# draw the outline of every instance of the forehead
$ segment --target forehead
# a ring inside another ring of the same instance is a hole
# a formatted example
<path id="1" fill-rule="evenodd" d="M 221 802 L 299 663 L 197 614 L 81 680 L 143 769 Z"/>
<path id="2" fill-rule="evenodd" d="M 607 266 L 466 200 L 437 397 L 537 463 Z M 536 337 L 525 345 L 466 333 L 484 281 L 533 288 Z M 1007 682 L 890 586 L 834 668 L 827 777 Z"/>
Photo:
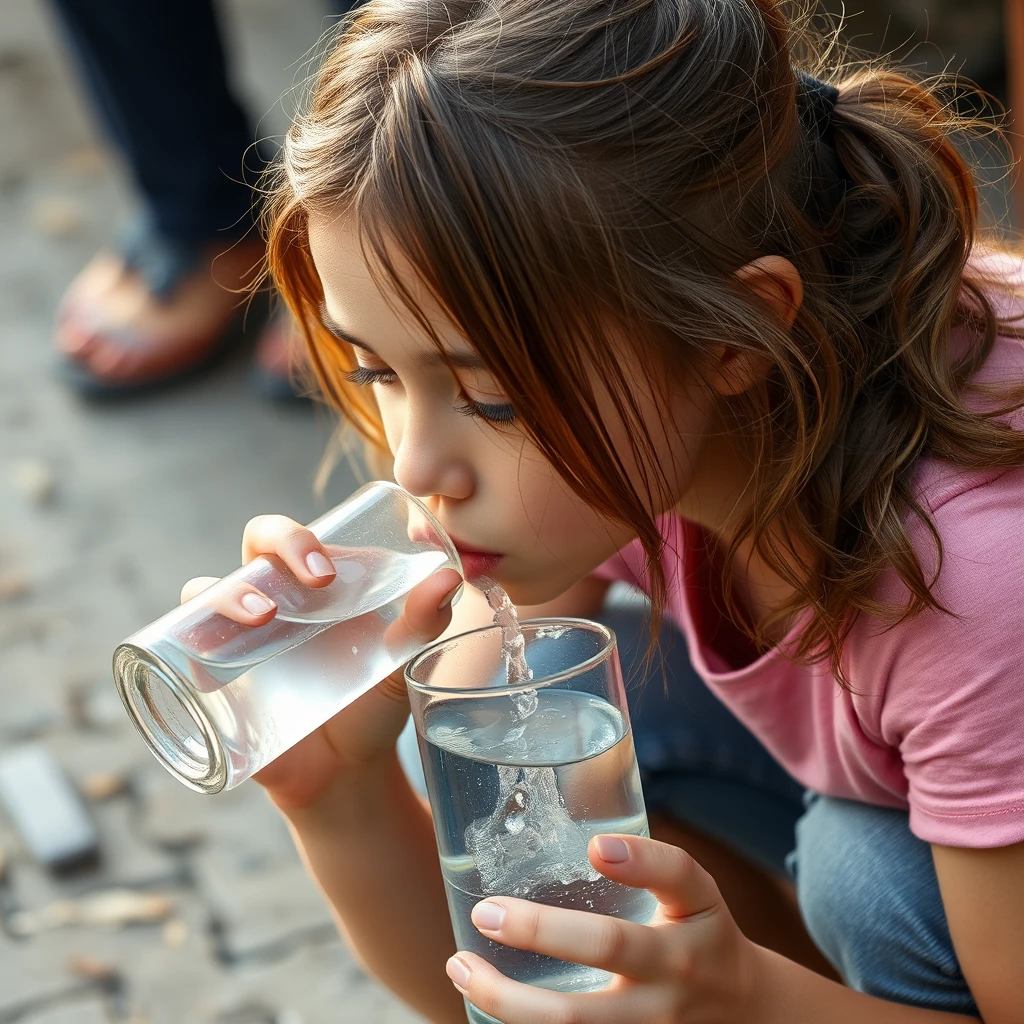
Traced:
<path id="1" fill-rule="evenodd" d="M 426 348 L 436 352 L 434 343 L 394 288 L 385 273 L 369 264 L 361 249 L 359 232 L 353 219 L 347 216 L 316 214 L 310 216 L 308 224 L 309 247 L 324 291 L 324 307 L 328 320 L 350 336 L 368 342 L 374 349 L 383 339 L 422 351 Z M 389 254 L 402 285 L 421 314 L 436 332 L 447 352 L 468 354 L 473 350 L 444 313 L 434 297 L 402 254 L 392 250 Z"/>
<path id="2" fill-rule="evenodd" d="M 325 288 L 332 287 L 341 280 L 350 286 L 360 287 L 366 285 L 375 286 L 375 277 L 366 263 L 361 249 L 359 233 L 354 219 L 343 214 L 311 213 L 308 220 L 307 230 L 311 254 Z"/>

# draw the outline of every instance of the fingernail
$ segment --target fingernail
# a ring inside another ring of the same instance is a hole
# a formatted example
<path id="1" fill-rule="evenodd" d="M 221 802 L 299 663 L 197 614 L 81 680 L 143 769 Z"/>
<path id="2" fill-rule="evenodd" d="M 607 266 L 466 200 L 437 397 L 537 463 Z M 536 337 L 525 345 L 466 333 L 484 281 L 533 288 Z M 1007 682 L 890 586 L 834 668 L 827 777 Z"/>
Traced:
<path id="1" fill-rule="evenodd" d="M 274 609 L 274 603 L 264 596 L 258 593 L 249 591 L 240 597 L 240 602 L 243 608 L 251 614 L 261 616 Z"/>
<path id="2" fill-rule="evenodd" d="M 486 930 L 495 931 L 499 930 L 506 915 L 505 907 L 486 901 L 477 904 L 473 909 L 471 915 L 474 924 L 479 928 Z"/>
<path id="3" fill-rule="evenodd" d="M 437 609 L 440 611 L 445 609 L 451 605 L 456 597 L 461 593 L 464 587 L 464 580 L 446 594 L 439 604 Z"/>
<path id="4" fill-rule="evenodd" d="M 629 848 L 623 840 L 612 836 L 598 836 L 595 840 L 598 854 L 605 861 L 611 863 L 620 863 L 629 859 L 630 853 Z"/>
<path id="5" fill-rule="evenodd" d="M 322 553 L 318 551 L 313 551 L 308 554 L 305 560 L 306 565 L 311 574 L 318 577 L 326 577 L 334 574 L 335 569 L 331 561 Z"/>
<path id="6" fill-rule="evenodd" d="M 467 965 L 460 958 L 453 956 L 447 962 L 445 971 L 456 987 L 464 992 L 470 979 L 470 971 Z"/>

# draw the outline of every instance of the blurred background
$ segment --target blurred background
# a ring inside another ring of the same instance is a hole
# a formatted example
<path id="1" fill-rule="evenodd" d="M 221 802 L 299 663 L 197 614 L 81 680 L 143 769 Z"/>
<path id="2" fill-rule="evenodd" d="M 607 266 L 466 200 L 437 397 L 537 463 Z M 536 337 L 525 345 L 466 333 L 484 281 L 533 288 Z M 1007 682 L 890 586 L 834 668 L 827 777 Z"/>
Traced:
<path id="1" fill-rule="evenodd" d="M 226 573 L 237 565 L 242 527 L 253 514 L 277 511 L 305 522 L 355 489 L 353 470 L 343 462 L 318 500 L 312 485 L 333 421 L 287 386 L 287 328 L 257 304 L 242 323 L 233 296 L 213 281 L 238 288 L 259 253 L 249 234 L 251 195 L 241 183 L 246 146 L 283 131 L 308 50 L 329 25 L 333 9 L 317 0 L 224 0 L 215 6 L 221 36 L 203 0 L 153 6 L 133 0 L 4 0 L 0 5 L 0 792 L 33 793 L 36 778 L 21 755 L 31 749 L 43 770 L 57 768 L 87 812 L 77 869 L 56 865 L 32 827 L 59 846 L 68 819 L 49 820 L 44 788 L 21 809 L 0 807 L 0 1024 L 328 1024 L 418 1020 L 360 971 L 337 938 L 321 899 L 303 874 L 283 825 L 253 783 L 215 799 L 191 794 L 162 771 L 137 738 L 115 695 L 108 663 L 117 642 L 176 603 L 181 584 L 193 575 Z M 1006 102 L 1020 88 L 1024 44 L 1018 0 L 866 0 L 848 6 L 848 36 L 866 50 L 895 50 L 921 69 L 961 68 Z M 988 217 L 1012 229 L 1012 192 L 998 153 L 991 153 Z M 260 153 L 249 150 L 244 177 L 254 182 Z"/>

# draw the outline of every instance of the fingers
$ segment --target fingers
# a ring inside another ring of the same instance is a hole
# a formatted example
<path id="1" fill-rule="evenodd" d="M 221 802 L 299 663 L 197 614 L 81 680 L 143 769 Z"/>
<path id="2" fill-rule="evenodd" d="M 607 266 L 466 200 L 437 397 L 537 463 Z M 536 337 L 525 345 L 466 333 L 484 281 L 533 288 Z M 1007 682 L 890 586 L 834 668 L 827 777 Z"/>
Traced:
<path id="1" fill-rule="evenodd" d="M 203 576 L 190 579 L 183 586 L 181 590 L 180 602 L 184 603 L 206 590 L 214 584 L 219 581 L 220 577 L 209 577 Z"/>
<path id="2" fill-rule="evenodd" d="M 463 584 L 463 579 L 455 569 L 444 569 L 435 573 L 414 587 L 407 595 L 403 615 L 388 627 L 384 635 L 385 646 L 392 651 L 401 652 L 433 641 L 446 629 L 451 620 L 451 606 Z"/>
<path id="3" fill-rule="evenodd" d="M 243 533 L 242 550 L 243 563 L 248 563 L 261 554 L 276 554 L 287 566 L 303 585 L 313 588 L 322 588 L 334 580 L 336 571 L 329 552 L 312 532 L 300 524 L 286 517 L 277 515 L 262 515 L 250 520 Z"/>
<path id="4" fill-rule="evenodd" d="M 334 564 L 323 546 L 311 531 L 284 516 L 259 516 L 247 523 L 243 538 L 243 562 L 248 563 L 261 554 L 277 556 L 303 585 L 313 588 L 323 588 L 335 580 L 336 572 Z M 275 601 L 250 584 L 220 585 L 218 578 L 200 577 L 187 582 L 182 590 L 182 602 L 204 593 L 204 605 L 230 620 L 249 627 L 262 626 L 274 618 L 278 608 Z"/>
<path id="5" fill-rule="evenodd" d="M 337 561 L 332 554 L 309 529 L 284 516 L 264 515 L 248 521 L 243 536 L 243 562 L 248 564 L 260 555 L 276 556 L 302 585 L 315 589 L 326 587 L 336 579 L 339 570 L 345 580 L 345 571 L 362 570 L 355 561 Z M 396 649 L 406 649 L 410 643 L 425 643 L 436 638 L 447 626 L 451 618 L 450 604 L 463 578 L 454 570 L 446 570 L 433 575 L 409 593 L 405 608 L 405 614 L 390 627 L 385 637 L 385 644 L 394 643 Z M 205 592 L 205 604 L 229 619 L 247 626 L 260 626 L 270 621 L 277 612 L 277 604 L 254 586 L 247 584 L 219 587 L 216 578 L 202 577 L 189 581 L 182 590 L 182 602 Z M 333 555 L 344 554 L 336 550 Z"/>
<path id="6" fill-rule="evenodd" d="M 619 992 L 606 990 L 589 993 L 563 993 L 517 982 L 506 977 L 476 954 L 460 952 L 449 960 L 447 969 L 450 979 L 474 1006 L 506 1024 L 608 1024 L 655 1018 L 655 991 L 653 987 L 637 987 Z"/>
<path id="7" fill-rule="evenodd" d="M 666 969 L 663 953 L 665 933 L 645 925 L 590 912 L 552 907 L 524 900 L 495 896 L 479 903 L 472 910 L 472 921 L 482 934 L 502 944 L 547 955 L 596 968 L 635 980 L 652 980 L 664 976 Z"/>
<path id="8" fill-rule="evenodd" d="M 723 901 L 714 879 L 690 856 L 680 848 L 641 837 L 626 835 L 602 835 L 592 838 L 588 850 L 589 859 L 594 868 L 610 879 L 635 888 L 644 888 L 653 893 L 661 905 L 661 914 L 668 919 L 690 918 L 723 907 Z"/>
<path id="9" fill-rule="evenodd" d="M 433 574 L 413 588 L 408 594 L 405 606 L 404 616 L 412 632 L 429 639 L 434 639 L 446 628 L 451 619 L 451 607 L 465 583 L 460 575 L 455 569 L 445 569 Z"/>
<path id="10" fill-rule="evenodd" d="M 249 584 L 237 584 L 229 587 L 222 579 L 213 577 L 197 577 L 186 582 L 181 591 L 182 603 L 203 594 L 203 607 L 214 611 L 234 622 L 247 626 L 260 626 L 270 621 L 276 613 L 278 607 L 274 601 Z"/>

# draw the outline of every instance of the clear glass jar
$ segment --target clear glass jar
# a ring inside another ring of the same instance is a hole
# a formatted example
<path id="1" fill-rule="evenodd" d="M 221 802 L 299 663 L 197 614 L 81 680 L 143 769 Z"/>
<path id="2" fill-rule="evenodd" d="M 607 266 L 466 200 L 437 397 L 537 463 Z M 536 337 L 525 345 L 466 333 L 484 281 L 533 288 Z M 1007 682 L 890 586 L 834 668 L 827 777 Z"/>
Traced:
<path id="1" fill-rule="evenodd" d="M 423 645 L 398 627 L 408 591 L 438 570 L 451 567 L 462 573 L 459 555 L 438 521 L 421 501 L 393 483 L 373 482 L 309 525 L 334 561 L 337 578 L 322 590 L 305 587 L 277 557 L 260 556 L 126 639 L 115 650 L 113 664 L 115 682 L 127 712 L 156 757 L 182 783 L 205 794 L 235 787 L 284 752 L 404 663 Z M 278 612 L 267 624 L 254 627 L 238 623 L 217 611 L 218 602 L 240 582 L 248 583 L 277 602 Z"/>

